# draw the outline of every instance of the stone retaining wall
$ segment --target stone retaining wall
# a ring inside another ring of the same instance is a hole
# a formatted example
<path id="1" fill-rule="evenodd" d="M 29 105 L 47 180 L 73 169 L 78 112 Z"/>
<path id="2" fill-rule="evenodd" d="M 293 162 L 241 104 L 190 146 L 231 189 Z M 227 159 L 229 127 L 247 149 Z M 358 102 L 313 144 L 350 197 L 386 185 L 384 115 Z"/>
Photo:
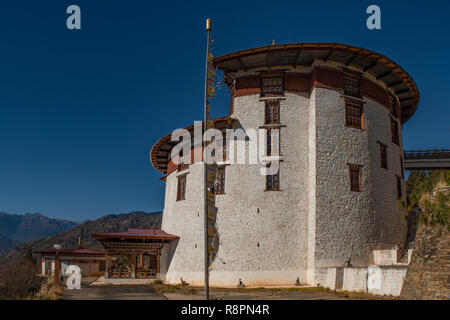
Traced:
<path id="1" fill-rule="evenodd" d="M 406 276 L 401 294 L 401 299 L 450 299 L 450 238 L 447 226 L 437 226 L 433 227 L 427 226 L 420 226 L 417 232 L 411 262 Z"/>

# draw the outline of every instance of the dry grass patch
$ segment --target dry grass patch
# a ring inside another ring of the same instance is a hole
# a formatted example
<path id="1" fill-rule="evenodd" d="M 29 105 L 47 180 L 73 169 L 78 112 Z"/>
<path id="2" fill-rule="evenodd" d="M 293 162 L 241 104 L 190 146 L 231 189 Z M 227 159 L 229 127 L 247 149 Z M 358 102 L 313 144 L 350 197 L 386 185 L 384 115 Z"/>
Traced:
<path id="1" fill-rule="evenodd" d="M 44 284 L 39 291 L 32 299 L 39 300 L 58 300 L 62 299 L 62 296 L 64 292 L 64 288 L 61 284 L 57 284 L 53 282 L 49 282 L 49 283 Z"/>

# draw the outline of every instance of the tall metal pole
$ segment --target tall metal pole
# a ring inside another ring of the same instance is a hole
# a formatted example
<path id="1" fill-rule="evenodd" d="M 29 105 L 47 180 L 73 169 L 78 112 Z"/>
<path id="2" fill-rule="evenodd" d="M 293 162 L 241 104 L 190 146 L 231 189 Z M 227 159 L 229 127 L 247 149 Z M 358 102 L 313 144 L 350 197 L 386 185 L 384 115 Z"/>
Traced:
<path id="1" fill-rule="evenodd" d="M 204 255 L 205 289 L 205 299 L 209 301 L 209 266 L 208 243 L 208 205 L 207 194 L 208 196 L 207 183 L 208 166 L 207 162 L 205 148 L 206 150 L 206 140 L 203 143 L 204 178 Z M 204 108 L 204 112 L 203 133 L 206 132 L 206 128 L 208 119 L 208 112 L 209 114 L 208 105 L 208 63 L 210 52 L 210 43 L 211 21 L 208 17 L 206 21 L 207 41 L 207 45 L 205 66 L 205 85 Z"/>

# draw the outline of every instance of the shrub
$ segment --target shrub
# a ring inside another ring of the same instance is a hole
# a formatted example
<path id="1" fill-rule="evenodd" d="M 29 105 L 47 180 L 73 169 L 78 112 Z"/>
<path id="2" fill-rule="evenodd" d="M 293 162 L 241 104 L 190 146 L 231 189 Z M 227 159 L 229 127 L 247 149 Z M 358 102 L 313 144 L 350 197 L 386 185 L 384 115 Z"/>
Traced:
<path id="1" fill-rule="evenodd" d="M 37 265 L 27 259 L 26 260 L 16 259 L 11 259 L 0 266 L 0 299 L 5 300 L 10 300 L 25 299 L 36 293 L 40 289 L 44 279 L 37 276 L 38 270 Z"/>

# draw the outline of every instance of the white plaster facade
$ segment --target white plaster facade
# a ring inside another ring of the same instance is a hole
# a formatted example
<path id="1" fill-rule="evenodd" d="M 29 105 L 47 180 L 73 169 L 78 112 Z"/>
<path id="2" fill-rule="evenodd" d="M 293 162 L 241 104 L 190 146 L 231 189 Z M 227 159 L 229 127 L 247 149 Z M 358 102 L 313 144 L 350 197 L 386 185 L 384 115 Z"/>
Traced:
<path id="1" fill-rule="evenodd" d="M 401 176 L 400 157 L 402 153 L 401 134 L 399 147 L 391 142 L 390 115 L 385 106 L 364 97 L 365 126 L 363 130 L 345 126 L 345 101 L 341 91 L 328 88 L 314 87 L 310 93 L 285 92 L 285 96 L 280 99 L 280 150 L 282 161 L 280 165 L 280 191 L 265 191 L 265 176 L 260 175 L 259 168 L 263 165 L 237 164 L 226 165 L 225 193 L 216 196 L 217 220 L 220 242 L 218 253 L 210 273 L 210 284 L 219 286 L 236 285 L 240 278 L 247 285 L 293 285 L 298 277 L 301 283 L 314 285 L 318 283 L 318 269 L 341 267 L 350 258 L 353 266 L 368 266 L 374 263 L 373 250 L 377 248 L 391 248 L 406 241 L 406 222 L 397 206 L 397 193 L 395 175 Z M 180 283 L 180 278 L 192 284 L 202 285 L 204 280 L 203 187 L 203 165 L 197 162 L 181 172 L 175 171 L 167 175 L 162 229 L 169 233 L 178 235 L 180 239 L 170 247 L 165 246 L 161 258 L 161 278 L 170 283 Z M 265 105 L 258 93 L 234 97 L 232 118 L 237 119 L 242 129 L 257 129 L 264 125 Z M 362 165 L 361 192 L 350 191 L 348 163 Z M 187 174 L 185 201 L 177 201 L 177 175 Z M 388 169 L 380 168 L 379 141 L 388 146 Z"/>

